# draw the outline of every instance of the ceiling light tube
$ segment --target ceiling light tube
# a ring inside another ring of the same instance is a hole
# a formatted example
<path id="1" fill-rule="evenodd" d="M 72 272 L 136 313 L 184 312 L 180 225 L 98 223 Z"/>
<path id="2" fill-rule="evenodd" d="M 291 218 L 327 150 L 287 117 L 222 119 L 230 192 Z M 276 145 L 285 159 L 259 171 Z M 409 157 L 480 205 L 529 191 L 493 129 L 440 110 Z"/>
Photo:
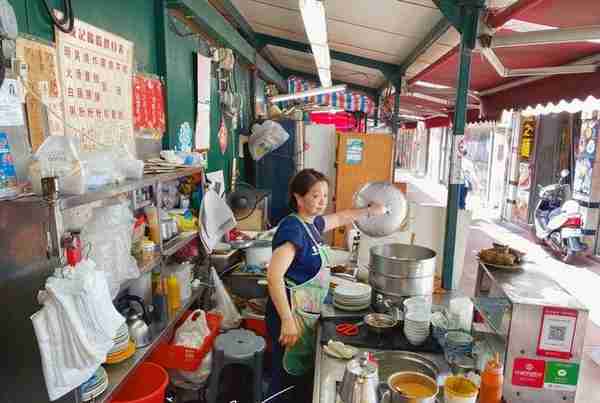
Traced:
<path id="1" fill-rule="evenodd" d="M 279 95 L 269 98 L 269 102 L 273 103 L 304 98 L 309 97 L 325 94 L 346 91 L 346 85 L 342 84 L 331 87 L 325 88 L 321 87 L 301 92 L 290 94 Z"/>
<path id="2" fill-rule="evenodd" d="M 332 87 L 332 82 L 331 73 L 329 69 L 318 69 L 318 73 L 319 77 L 322 87 L 328 88 L 327 87 Z"/>
<path id="3" fill-rule="evenodd" d="M 325 13 L 325 9 L 322 1 L 318 0 L 299 0 L 299 6 L 304 24 L 305 30 L 308 38 L 311 43 L 323 45 L 327 44 L 327 30 Z"/>
<path id="4" fill-rule="evenodd" d="M 330 57 L 329 48 L 327 45 L 321 45 L 311 44 L 311 47 L 315 62 L 318 69 L 329 69 L 331 65 L 331 61 Z"/>

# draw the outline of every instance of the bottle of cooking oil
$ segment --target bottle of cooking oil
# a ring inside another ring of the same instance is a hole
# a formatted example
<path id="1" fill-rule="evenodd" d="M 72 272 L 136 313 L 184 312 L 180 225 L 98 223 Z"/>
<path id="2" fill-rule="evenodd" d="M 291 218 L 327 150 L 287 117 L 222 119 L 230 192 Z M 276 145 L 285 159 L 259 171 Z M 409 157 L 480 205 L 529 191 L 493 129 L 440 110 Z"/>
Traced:
<path id="1" fill-rule="evenodd" d="M 168 298 L 169 313 L 171 317 L 172 316 L 177 313 L 181 306 L 180 290 L 178 281 L 174 274 L 170 274 L 167 280 Z"/>

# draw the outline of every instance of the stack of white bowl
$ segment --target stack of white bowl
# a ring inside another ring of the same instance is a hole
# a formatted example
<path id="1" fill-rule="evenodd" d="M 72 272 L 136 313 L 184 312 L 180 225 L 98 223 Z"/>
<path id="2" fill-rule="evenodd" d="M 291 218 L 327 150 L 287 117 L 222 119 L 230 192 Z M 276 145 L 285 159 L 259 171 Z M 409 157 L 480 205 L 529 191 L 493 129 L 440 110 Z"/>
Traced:
<path id="1" fill-rule="evenodd" d="M 359 283 L 349 283 L 335 287 L 333 295 L 333 305 L 337 308 L 348 311 L 360 311 L 369 308 L 371 301 L 371 295 L 372 289 L 370 285 Z"/>
<path id="2" fill-rule="evenodd" d="M 431 310 L 431 299 L 424 297 L 414 297 L 404 300 L 404 332 L 406 337 L 411 344 L 417 346 L 422 344 L 426 341 L 430 334 Z"/>
<path id="3" fill-rule="evenodd" d="M 412 312 L 405 315 L 404 322 L 404 332 L 406 337 L 411 344 L 417 346 L 423 344 L 429 336 L 430 332 L 430 325 L 431 313 L 427 314 L 426 312 L 420 312 Z"/>

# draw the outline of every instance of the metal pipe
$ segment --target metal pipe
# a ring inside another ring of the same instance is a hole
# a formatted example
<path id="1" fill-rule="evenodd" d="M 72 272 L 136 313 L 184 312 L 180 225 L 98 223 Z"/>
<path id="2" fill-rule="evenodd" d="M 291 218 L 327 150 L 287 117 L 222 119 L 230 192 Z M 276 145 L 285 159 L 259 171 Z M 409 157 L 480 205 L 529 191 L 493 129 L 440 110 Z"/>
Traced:
<path id="1" fill-rule="evenodd" d="M 537 81 L 541 80 L 550 76 L 539 76 L 535 77 L 530 77 L 518 80 L 492 88 L 480 92 L 480 96 L 486 96 L 490 95 L 506 90 Z M 563 66 L 570 66 L 590 64 L 600 62 L 600 53 L 595 55 L 589 56 L 567 64 Z"/>
<path id="2" fill-rule="evenodd" d="M 510 6 L 495 14 L 491 14 L 486 20 L 487 24 L 492 27 L 497 28 L 502 26 L 511 19 L 516 18 L 523 13 L 528 10 L 547 0 L 520 0 Z"/>
<path id="3" fill-rule="evenodd" d="M 490 48 L 497 48 L 542 45 L 549 45 L 600 40 L 600 25 L 593 26 L 555 29 L 549 29 L 527 32 L 518 32 L 507 35 L 500 36 L 496 35 L 492 37 Z"/>
<path id="4" fill-rule="evenodd" d="M 442 286 L 446 289 L 452 289 L 453 287 L 455 249 L 458 214 L 459 191 L 463 181 L 462 175 L 461 158 L 459 147 L 463 140 L 465 130 L 470 76 L 472 51 L 475 46 L 480 10 L 476 5 L 464 5 L 461 9 L 461 18 L 462 32 L 459 53 L 460 59 L 454 117 L 450 169 L 450 179 L 448 189 L 448 193 L 443 262 Z"/>

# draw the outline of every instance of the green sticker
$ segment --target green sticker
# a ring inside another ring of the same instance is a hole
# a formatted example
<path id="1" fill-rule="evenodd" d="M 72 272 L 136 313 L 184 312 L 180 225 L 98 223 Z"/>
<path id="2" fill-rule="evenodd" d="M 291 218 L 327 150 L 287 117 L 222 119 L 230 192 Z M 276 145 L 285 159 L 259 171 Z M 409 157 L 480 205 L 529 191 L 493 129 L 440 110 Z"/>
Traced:
<path id="1" fill-rule="evenodd" d="M 579 363 L 572 363 L 556 362 L 548 361 L 546 365 L 544 381 L 544 388 L 557 390 L 570 391 L 575 391 L 578 382 L 579 368 Z"/>
<path id="2" fill-rule="evenodd" d="M 364 143 L 362 139 L 348 139 L 346 145 L 346 164 L 351 165 L 357 165 L 361 163 L 363 159 L 363 155 Z"/>

